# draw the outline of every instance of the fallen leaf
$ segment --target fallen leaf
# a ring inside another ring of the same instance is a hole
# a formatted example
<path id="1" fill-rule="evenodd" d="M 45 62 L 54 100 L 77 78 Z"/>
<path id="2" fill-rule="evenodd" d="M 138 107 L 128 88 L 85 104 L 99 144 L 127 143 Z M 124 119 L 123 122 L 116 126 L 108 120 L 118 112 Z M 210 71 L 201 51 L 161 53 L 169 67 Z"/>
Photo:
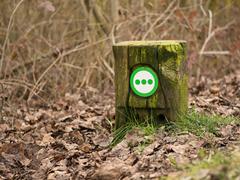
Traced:
<path id="1" fill-rule="evenodd" d="M 220 91 L 220 87 L 218 86 L 214 86 L 210 87 L 210 92 L 215 94 L 219 92 Z"/>
<path id="2" fill-rule="evenodd" d="M 1 133 L 6 131 L 10 129 L 8 125 L 4 123 L 5 124 L 0 124 L 0 131 Z"/>
<path id="3" fill-rule="evenodd" d="M 88 153 L 91 152 L 92 148 L 90 144 L 85 143 L 83 144 L 79 147 L 81 151 L 86 152 L 84 153 Z"/>
<path id="4" fill-rule="evenodd" d="M 51 135 L 51 133 L 47 134 L 44 134 L 42 140 L 40 141 L 38 141 L 38 145 L 42 145 L 45 146 L 50 144 L 54 142 L 55 140 Z"/>
<path id="5" fill-rule="evenodd" d="M 173 150 L 175 152 L 180 154 L 184 154 L 187 149 L 188 147 L 189 149 L 189 145 L 187 144 L 183 144 L 185 145 L 169 145 L 169 148 Z"/>
<path id="6" fill-rule="evenodd" d="M 135 170 L 135 168 L 131 166 L 124 163 L 125 162 L 118 159 L 115 159 L 111 161 L 104 162 L 99 169 L 98 168 L 92 177 L 92 178 L 98 180 L 109 180 L 118 179 L 122 179 L 127 176 L 132 175 Z"/>
<path id="7" fill-rule="evenodd" d="M 232 133 L 233 126 L 231 125 L 226 125 L 225 127 L 221 128 L 220 132 L 222 136 L 227 137 L 225 136 L 230 136 Z"/>

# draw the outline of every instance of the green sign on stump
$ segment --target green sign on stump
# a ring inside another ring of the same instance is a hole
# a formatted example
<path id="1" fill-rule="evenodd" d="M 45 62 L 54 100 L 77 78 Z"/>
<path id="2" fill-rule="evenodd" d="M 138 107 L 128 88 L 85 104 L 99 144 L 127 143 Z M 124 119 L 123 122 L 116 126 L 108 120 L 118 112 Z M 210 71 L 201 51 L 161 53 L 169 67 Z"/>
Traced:
<path id="1" fill-rule="evenodd" d="M 150 117 L 157 119 L 160 117 L 165 116 L 168 120 L 173 121 L 177 120 L 180 114 L 186 112 L 188 103 L 188 89 L 187 82 L 188 84 L 186 52 L 186 41 L 126 41 L 114 45 L 113 48 L 115 60 L 115 77 L 116 99 L 116 128 L 122 127 L 132 113 L 140 119 L 146 119 Z"/>
<path id="2" fill-rule="evenodd" d="M 140 66 L 133 71 L 130 78 L 130 84 L 131 88 L 135 94 L 141 97 L 148 97 L 154 94 L 156 91 L 158 87 L 158 83 L 159 83 L 157 75 L 152 69 L 146 66 Z"/>

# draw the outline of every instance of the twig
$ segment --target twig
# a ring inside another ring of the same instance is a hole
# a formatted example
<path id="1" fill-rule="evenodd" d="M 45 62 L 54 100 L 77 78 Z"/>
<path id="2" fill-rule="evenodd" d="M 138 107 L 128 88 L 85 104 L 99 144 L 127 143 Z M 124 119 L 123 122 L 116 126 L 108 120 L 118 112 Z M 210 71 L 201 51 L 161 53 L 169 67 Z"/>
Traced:
<path id="1" fill-rule="evenodd" d="M 104 58 L 100 56 L 99 59 L 99 61 L 103 63 L 103 64 L 106 68 L 108 71 L 107 72 L 108 76 L 112 83 L 114 83 L 114 79 L 113 78 L 115 74 L 113 68 L 111 68 L 107 62 L 106 62 Z"/>
<path id="2" fill-rule="evenodd" d="M 20 6 L 24 1 L 25 0 L 23 0 L 19 1 L 19 2 L 14 9 L 10 17 L 10 19 L 8 25 L 5 39 L 3 44 L 2 51 L 2 55 L 0 63 L 0 75 L 2 74 L 3 60 L 4 62 L 6 48 L 8 39 L 9 37 L 10 32 L 12 23 L 13 21 L 14 16 L 16 12 Z"/>
<path id="3" fill-rule="evenodd" d="M 69 24 L 73 22 L 86 22 L 86 20 L 84 19 L 76 19 L 70 22 L 69 20 L 56 19 L 56 20 L 49 19 L 49 20 L 42 21 L 35 24 L 34 24 L 27 29 L 26 30 L 24 33 L 22 37 L 25 38 L 29 35 L 32 31 L 40 26 L 44 25 L 49 24 L 49 25 L 55 23 L 65 24 Z"/>
<path id="4" fill-rule="evenodd" d="M 116 43 L 115 33 L 116 29 L 116 25 L 113 25 L 111 32 L 111 34 L 112 44 L 115 45 Z"/>
<path id="5" fill-rule="evenodd" d="M 234 21 L 231 22 L 222 27 L 217 28 L 213 30 L 212 29 L 212 13 L 209 9 L 209 22 L 208 35 L 203 44 L 201 49 L 199 53 L 199 55 L 210 54 L 209 52 L 213 53 L 214 52 L 214 54 L 227 54 L 230 52 L 226 51 L 208 51 L 207 52 L 206 54 L 205 50 L 208 43 L 218 32 L 226 30 L 228 27 L 234 23 Z"/>
<path id="6" fill-rule="evenodd" d="M 205 51 L 200 54 L 202 55 L 228 55 L 231 53 L 228 51 Z"/>
<path id="7" fill-rule="evenodd" d="M 0 81 L 0 84 L 12 86 L 19 86 L 24 87 L 28 89 L 30 91 L 32 90 L 31 86 L 34 86 L 29 84 L 29 83 L 24 82 L 20 80 L 18 81 L 13 79 L 12 81 L 9 80 L 5 81 L 7 80 Z M 39 97 L 43 102 L 47 103 L 47 100 L 46 100 L 37 94 L 38 93 L 33 92 L 34 94 L 35 95 Z M 42 91 L 41 89 L 37 89 L 37 90 Z"/>
<path id="8" fill-rule="evenodd" d="M 171 9 L 174 4 L 175 4 L 176 0 L 174 0 L 160 16 L 160 17 L 155 20 L 152 24 L 148 30 L 144 35 L 142 39 L 143 40 L 145 40 L 149 34 L 161 19 L 163 19 L 163 18 L 167 12 Z"/>
<path id="9" fill-rule="evenodd" d="M 204 15 L 205 16 L 207 16 L 207 14 L 202 4 L 203 4 L 202 0 L 200 0 L 200 8 Z"/>
<path id="10" fill-rule="evenodd" d="M 164 18 L 164 19 L 160 24 L 155 27 L 158 28 L 165 24 L 175 11 L 177 8 L 176 6 L 175 9 L 174 7 L 166 18 Z"/>
<path id="11" fill-rule="evenodd" d="M 41 81 L 49 71 L 51 69 L 64 57 L 71 54 L 79 51 L 84 50 L 91 47 L 92 46 L 96 45 L 105 41 L 109 40 L 111 38 L 107 37 L 109 38 L 102 39 L 93 43 L 89 45 L 78 47 L 78 46 L 73 49 L 71 49 L 65 52 L 61 52 L 52 64 L 49 65 L 47 69 L 43 72 L 35 84 L 35 85 L 31 91 L 31 92 L 29 96 L 29 100 L 30 98 L 31 100 L 31 96 L 30 96 L 36 89 L 36 88 Z"/>
<path id="12" fill-rule="evenodd" d="M 213 11 L 209 10 L 209 23 L 208 36 L 210 36 L 212 31 L 212 12 Z"/>
<path id="13" fill-rule="evenodd" d="M 1 98 L 0 107 L 0 123 L 4 122 L 3 121 L 3 113 L 4 101 L 4 97 L 0 97 Z M 0 84 L 2 91 L 2 95 L 4 92 L 4 87 L 2 83 L 0 83 Z"/>
<path id="14" fill-rule="evenodd" d="M 62 63 L 63 66 L 64 64 L 64 66 L 78 70 L 85 70 L 89 68 L 97 69 L 99 67 L 95 66 L 82 67 L 67 63 Z"/>

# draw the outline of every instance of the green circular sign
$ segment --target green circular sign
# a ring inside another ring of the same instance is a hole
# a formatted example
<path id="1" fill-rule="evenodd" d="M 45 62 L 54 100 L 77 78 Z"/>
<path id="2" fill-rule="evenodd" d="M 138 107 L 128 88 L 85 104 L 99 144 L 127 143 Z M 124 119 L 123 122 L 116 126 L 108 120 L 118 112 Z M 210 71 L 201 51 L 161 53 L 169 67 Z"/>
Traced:
<path id="1" fill-rule="evenodd" d="M 134 93 L 139 96 L 144 97 L 148 97 L 154 94 L 156 91 L 158 87 L 158 79 L 157 75 L 151 68 L 144 66 L 143 66 L 135 69 L 132 73 L 130 77 L 130 86 Z"/>

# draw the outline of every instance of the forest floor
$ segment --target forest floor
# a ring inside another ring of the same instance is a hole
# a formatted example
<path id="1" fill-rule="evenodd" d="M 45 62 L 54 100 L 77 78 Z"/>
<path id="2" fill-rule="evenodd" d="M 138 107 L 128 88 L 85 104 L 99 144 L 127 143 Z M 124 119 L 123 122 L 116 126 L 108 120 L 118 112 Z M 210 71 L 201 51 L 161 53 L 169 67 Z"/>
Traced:
<path id="1" fill-rule="evenodd" d="M 75 94 L 66 94 L 64 98 L 49 105 L 37 101 L 30 106 L 23 105 L 16 107 L 5 105 L 3 109 L 3 121 L 0 125 L 0 179 L 101 179 L 105 180 L 122 179 L 179 179 L 183 178 L 192 179 L 229 179 L 240 178 L 239 165 L 240 161 L 240 74 L 234 73 L 217 80 L 213 80 L 203 76 L 198 80 L 191 78 L 190 83 L 190 95 L 189 106 L 197 112 L 222 115 L 213 124 L 207 120 L 212 115 L 195 116 L 194 122 L 185 127 L 175 126 L 170 130 L 167 125 L 162 125 L 158 128 L 149 130 L 139 127 L 134 128 L 126 134 L 125 138 L 115 146 L 109 146 L 113 138 L 113 125 L 115 112 L 114 103 L 114 91 L 100 92 L 95 89 L 90 88 L 82 90 Z M 225 118 L 229 119 L 225 123 L 221 123 Z M 201 123 L 201 118 L 205 118 L 205 123 Z"/>

